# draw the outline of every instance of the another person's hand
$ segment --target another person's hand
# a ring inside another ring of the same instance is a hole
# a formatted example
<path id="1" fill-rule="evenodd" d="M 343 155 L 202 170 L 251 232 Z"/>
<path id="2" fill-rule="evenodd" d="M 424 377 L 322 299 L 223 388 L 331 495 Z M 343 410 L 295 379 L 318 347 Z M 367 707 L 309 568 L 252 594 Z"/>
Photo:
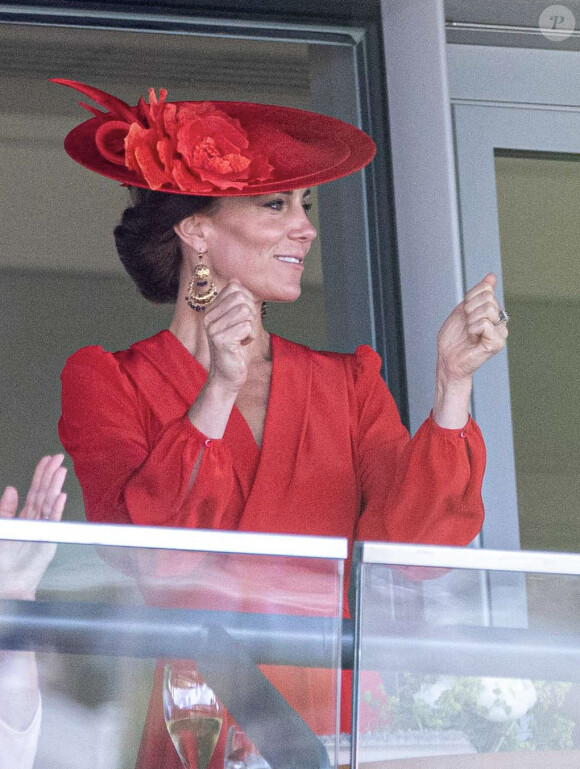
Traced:
<path id="1" fill-rule="evenodd" d="M 480 366 L 504 347 L 508 334 L 505 321 L 498 323 L 500 317 L 500 308 L 494 293 L 497 277 L 490 273 L 467 293 L 463 301 L 457 306 L 446 320 L 438 334 L 438 374 L 451 382 L 469 380 Z"/>
<path id="2" fill-rule="evenodd" d="M 236 280 L 231 280 L 218 296 L 205 315 L 204 321 L 210 349 L 210 363 L 209 376 L 212 380 L 237 393 L 246 382 L 248 370 L 248 346 L 257 336 L 260 325 L 260 314 L 255 300 L 251 293 Z"/>
<path id="3" fill-rule="evenodd" d="M 7 486 L 0 500 L 0 519 L 8 519 L 51 520 L 56 521 L 61 519 L 66 500 L 66 494 L 61 491 L 67 471 L 62 465 L 64 458 L 63 454 L 45 456 L 38 463 L 23 508 L 17 516 L 18 494 L 15 488 Z M 13 598 L 33 600 L 37 586 L 55 553 L 56 545 L 52 543 L 2 541 L 0 538 L 0 598 Z"/>

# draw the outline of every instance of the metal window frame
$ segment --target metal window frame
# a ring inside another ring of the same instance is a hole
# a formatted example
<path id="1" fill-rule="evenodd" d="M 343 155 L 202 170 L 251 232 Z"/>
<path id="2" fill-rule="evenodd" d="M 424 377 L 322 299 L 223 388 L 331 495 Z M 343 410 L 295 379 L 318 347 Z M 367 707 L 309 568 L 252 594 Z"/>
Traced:
<path id="1" fill-rule="evenodd" d="M 434 401 L 437 332 L 446 317 L 461 300 L 465 290 L 462 270 L 451 114 L 447 82 L 444 0 L 381 0 L 383 24 L 383 43 L 386 73 L 397 237 L 410 426 L 413 433 L 428 416 Z"/>
<path id="2" fill-rule="evenodd" d="M 358 44 L 364 36 L 364 28 L 322 24 L 306 24 L 289 22 L 258 20 L 243 18 L 220 18 L 182 13 L 173 13 L 145 12 L 141 10 L 97 10 L 79 5 L 29 5 L 2 3 L 0 7 L 0 23 L 29 24 L 81 28 L 120 30 L 139 32 L 184 34 L 224 37 L 241 37 L 259 40 L 267 39 L 283 42 L 308 42 L 335 45 L 349 45 Z"/>

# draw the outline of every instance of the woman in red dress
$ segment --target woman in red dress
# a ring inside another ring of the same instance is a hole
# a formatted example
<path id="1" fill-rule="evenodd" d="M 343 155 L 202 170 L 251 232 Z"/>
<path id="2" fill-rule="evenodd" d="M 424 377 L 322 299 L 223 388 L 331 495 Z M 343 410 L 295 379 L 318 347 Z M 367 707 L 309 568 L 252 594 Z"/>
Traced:
<path id="1" fill-rule="evenodd" d="M 349 355 L 314 351 L 266 332 L 260 314 L 265 302 L 291 302 L 299 298 L 302 270 L 316 232 L 308 216 L 311 187 L 356 171 L 372 159 L 375 145 L 362 131 L 328 117 L 283 108 L 241 103 L 165 102 L 165 92 L 133 108 L 94 88 L 69 81 L 58 81 L 84 92 L 107 109 L 68 134 L 65 148 L 77 162 L 132 187 L 133 201 L 115 232 L 120 258 L 143 295 L 154 302 L 176 302 L 170 327 L 124 351 L 110 353 L 97 346 L 81 349 L 71 357 L 64 368 L 60 435 L 83 489 L 87 517 L 91 521 L 335 536 L 363 539 L 466 545 L 478 534 L 483 518 L 481 488 L 485 459 L 483 439 L 468 410 L 474 371 L 505 345 L 507 318 L 494 297 L 495 276 L 489 275 L 469 291 L 439 330 L 434 409 L 412 439 L 401 422 L 395 404 L 380 375 L 380 358 L 366 345 Z M 296 707 L 317 684 L 284 693 Z M 156 753 L 157 767 L 170 767 L 168 754 Z"/>

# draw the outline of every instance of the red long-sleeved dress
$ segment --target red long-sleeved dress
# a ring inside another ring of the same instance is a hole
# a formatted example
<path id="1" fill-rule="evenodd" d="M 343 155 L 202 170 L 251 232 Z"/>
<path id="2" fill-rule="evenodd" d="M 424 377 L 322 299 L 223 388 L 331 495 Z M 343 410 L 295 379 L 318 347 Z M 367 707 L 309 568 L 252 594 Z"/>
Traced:
<path id="1" fill-rule="evenodd" d="M 337 536 L 353 539 L 464 545 L 476 537 L 483 519 L 481 489 L 486 453 L 481 433 L 472 419 L 463 430 L 442 429 L 429 417 L 411 440 L 400 419 L 394 402 L 380 375 L 380 357 L 366 345 L 349 355 L 315 351 L 272 335 L 272 381 L 261 450 L 242 415 L 234 406 L 223 439 L 209 441 L 190 423 L 187 412 L 205 382 L 207 372 L 170 331 L 165 330 L 118 353 L 107 353 L 100 346 L 81 349 L 69 359 L 62 373 L 62 415 L 59 425 L 60 439 L 71 457 L 83 491 L 87 518 L 93 521 L 214 529 Z M 150 737 L 139 766 L 173 768 L 173 748 L 162 749 L 158 737 Z M 299 710 L 308 693 L 303 684 L 297 692 L 283 692 Z M 201 450 L 202 458 L 196 480 L 189 490 L 190 476 Z M 314 674 L 311 692 L 320 691 Z"/>

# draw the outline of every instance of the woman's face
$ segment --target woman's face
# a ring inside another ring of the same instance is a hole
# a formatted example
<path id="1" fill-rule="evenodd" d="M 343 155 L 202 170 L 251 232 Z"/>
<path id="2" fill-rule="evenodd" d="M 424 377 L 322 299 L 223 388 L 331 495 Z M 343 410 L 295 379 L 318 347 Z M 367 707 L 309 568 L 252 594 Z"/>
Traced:
<path id="1" fill-rule="evenodd" d="M 210 269 L 216 285 L 219 291 L 233 278 L 238 280 L 260 301 L 293 301 L 300 296 L 300 283 L 305 258 L 316 235 L 316 231 L 309 219 L 307 213 L 310 206 L 310 190 L 301 189 L 289 192 L 247 197 L 221 198 L 217 211 L 207 216 L 204 228 L 207 253 L 203 259 Z"/>

